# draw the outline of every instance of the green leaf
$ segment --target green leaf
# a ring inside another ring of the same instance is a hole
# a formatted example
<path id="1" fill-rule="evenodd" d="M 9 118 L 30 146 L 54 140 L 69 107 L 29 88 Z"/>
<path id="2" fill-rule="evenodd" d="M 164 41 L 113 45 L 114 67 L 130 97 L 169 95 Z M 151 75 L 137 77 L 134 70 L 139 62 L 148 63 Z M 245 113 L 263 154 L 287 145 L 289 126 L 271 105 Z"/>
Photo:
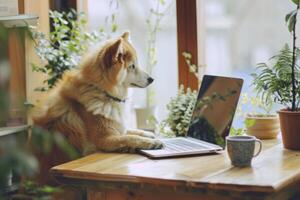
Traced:
<path id="1" fill-rule="evenodd" d="M 165 0 L 159 0 L 160 4 L 164 5 L 165 4 Z"/>
<path id="2" fill-rule="evenodd" d="M 254 119 L 246 119 L 244 122 L 245 126 L 248 128 L 252 127 L 256 122 L 256 120 Z"/>
<path id="3" fill-rule="evenodd" d="M 43 193 L 50 194 L 61 192 L 62 192 L 62 189 L 46 185 L 44 186 L 40 188 L 39 187 L 39 191 Z"/>
<path id="4" fill-rule="evenodd" d="M 297 5 L 299 5 L 300 1 L 300 0 L 293 0 L 291 1 Z"/>
<path id="5" fill-rule="evenodd" d="M 297 10 L 298 9 L 294 10 L 287 14 L 285 18 L 286 23 L 288 23 L 288 22 L 293 14 L 294 16 L 297 11 Z"/>
<path id="6" fill-rule="evenodd" d="M 113 23 L 115 24 L 112 24 L 111 28 L 111 32 L 113 32 L 113 33 L 117 31 L 118 27 L 117 24 Z"/>
<path id="7" fill-rule="evenodd" d="M 45 34 L 34 29 L 31 29 L 32 34 L 32 39 L 34 40 L 36 53 L 46 65 L 38 64 L 36 65 L 32 64 L 32 69 L 37 72 L 47 74 L 47 78 L 45 82 L 43 82 L 47 84 L 46 87 L 41 87 L 36 90 L 42 91 L 46 91 L 48 88 L 52 88 L 55 84 L 57 80 L 61 78 L 64 71 L 71 69 L 78 65 L 80 59 L 85 52 L 89 45 L 90 41 L 97 42 L 101 40 L 104 35 L 104 29 L 97 31 L 93 34 L 85 32 L 85 25 L 87 21 L 83 13 L 78 13 L 74 10 L 70 10 L 69 12 L 63 12 L 51 11 L 49 12 L 52 24 L 54 29 L 49 34 L 49 38 Z M 117 29 L 117 25 L 113 25 L 112 30 L 114 33 Z"/>
<path id="8" fill-rule="evenodd" d="M 65 153 L 72 159 L 75 159 L 79 157 L 79 153 L 76 150 L 62 135 L 58 133 L 54 133 L 53 138 L 56 145 Z"/>
<path id="9" fill-rule="evenodd" d="M 231 127 L 230 130 L 230 135 L 234 136 L 237 135 L 235 136 L 242 135 L 243 135 L 243 129 L 241 128 L 235 129 L 237 128 Z"/>
<path id="10" fill-rule="evenodd" d="M 297 12 L 294 13 L 293 12 L 289 18 L 287 24 L 288 22 L 288 28 L 289 32 L 293 32 L 294 27 L 296 22 Z"/>

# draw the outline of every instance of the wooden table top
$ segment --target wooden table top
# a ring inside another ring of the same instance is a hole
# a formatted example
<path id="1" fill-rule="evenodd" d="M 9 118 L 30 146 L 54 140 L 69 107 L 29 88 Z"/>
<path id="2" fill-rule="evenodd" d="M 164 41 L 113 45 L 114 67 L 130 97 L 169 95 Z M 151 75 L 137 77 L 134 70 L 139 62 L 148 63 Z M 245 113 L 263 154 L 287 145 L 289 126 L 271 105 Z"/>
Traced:
<path id="1" fill-rule="evenodd" d="M 278 191 L 292 184 L 300 182 L 300 151 L 291 151 L 283 148 L 280 140 L 265 140 L 263 143 L 263 150 L 259 156 L 253 159 L 252 163 L 252 167 L 239 168 L 231 166 L 230 161 L 227 155 L 226 151 L 215 155 L 211 155 L 180 158 L 173 158 L 156 160 L 152 160 L 140 155 L 134 154 L 100 153 L 95 153 L 77 160 L 57 166 L 51 169 L 54 176 L 59 177 L 84 180 L 91 180 L 99 182 L 124 182 L 138 184 L 151 184 L 157 186 L 180 187 L 180 186 L 197 189 L 203 188 L 208 189 L 217 189 L 241 192 L 260 192 L 269 193 Z"/>

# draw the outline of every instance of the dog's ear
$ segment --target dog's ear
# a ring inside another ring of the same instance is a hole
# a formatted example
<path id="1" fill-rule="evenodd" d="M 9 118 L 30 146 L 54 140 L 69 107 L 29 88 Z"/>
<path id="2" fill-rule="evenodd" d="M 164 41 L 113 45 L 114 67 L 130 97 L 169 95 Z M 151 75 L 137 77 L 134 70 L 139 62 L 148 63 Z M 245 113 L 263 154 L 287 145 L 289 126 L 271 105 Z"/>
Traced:
<path id="1" fill-rule="evenodd" d="M 123 39 L 121 38 L 119 38 L 106 49 L 105 54 L 105 65 L 108 67 L 110 67 L 117 63 L 122 63 L 123 61 L 124 48 L 123 45 Z"/>
<path id="2" fill-rule="evenodd" d="M 121 37 L 125 40 L 128 41 L 129 41 L 129 31 L 127 31 L 123 33 Z"/>

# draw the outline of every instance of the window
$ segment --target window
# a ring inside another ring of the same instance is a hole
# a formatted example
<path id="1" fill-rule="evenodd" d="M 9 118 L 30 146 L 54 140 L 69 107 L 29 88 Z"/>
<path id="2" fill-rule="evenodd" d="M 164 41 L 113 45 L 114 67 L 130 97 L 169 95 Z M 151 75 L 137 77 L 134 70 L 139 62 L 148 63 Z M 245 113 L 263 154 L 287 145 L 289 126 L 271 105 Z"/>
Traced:
<path id="1" fill-rule="evenodd" d="M 205 20 L 201 25 L 198 21 L 198 26 L 204 27 L 205 31 L 205 47 L 206 73 L 219 75 L 240 77 L 244 79 L 244 83 L 243 92 L 247 92 L 251 96 L 255 96 L 251 87 L 252 77 L 249 75 L 254 72 L 257 63 L 262 62 L 266 62 L 274 55 L 287 43 L 291 44 L 292 39 L 286 27 L 284 18 L 287 13 L 293 9 L 292 5 L 289 1 L 273 0 L 263 0 L 259 1 L 243 0 L 225 0 L 221 1 L 217 0 L 203 0 L 204 6 L 204 14 Z M 236 119 L 237 126 L 241 126 L 242 119 Z M 249 105 L 244 111 L 252 111 Z M 198 13 L 202 11 L 198 10 Z"/>
<path id="2" fill-rule="evenodd" d="M 150 9 L 156 10 L 158 1 L 150 0 L 143 1 L 137 0 L 118 1 L 106 0 L 101 1 L 95 0 L 89 0 L 88 5 L 88 13 L 90 29 L 93 30 L 97 30 L 102 26 L 107 32 L 111 32 L 111 29 L 117 28 L 116 32 L 112 31 L 111 37 L 118 37 L 123 31 L 128 30 L 131 32 L 131 40 L 134 46 L 137 50 L 140 66 L 145 69 L 147 64 L 147 50 L 149 43 L 149 31 L 146 19 L 149 19 Z M 157 64 L 154 66 L 152 75 L 155 80 L 153 84 L 154 98 L 154 104 L 157 105 L 159 112 L 156 114 L 159 120 L 165 118 L 167 111 L 165 107 L 171 97 L 177 95 L 178 83 L 177 52 L 176 5 L 176 2 L 171 0 L 166 0 L 164 5 L 159 4 L 159 12 L 163 12 L 164 16 L 160 22 L 160 30 L 158 30 L 156 37 L 156 56 Z M 127 112 L 133 112 L 132 108 L 141 107 L 145 107 L 147 100 L 146 89 L 132 89 L 129 94 L 130 98 L 130 107 Z M 134 119 L 132 119 L 126 124 L 134 125 Z M 152 16 L 151 20 L 155 22 L 155 17 Z M 117 24 L 112 27 L 113 23 Z"/>
<path id="3" fill-rule="evenodd" d="M 265 62 L 279 51 L 283 47 L 285 43 L 291 43 L 291 37 L 286 27 L 284 18 L 288 11 L 292 10 L 292 5 L 289 1 L 273 0 L 264 0 L 260 1 L 242 0 L 238 1 L 232 0 L 225 0 L 221 1 L 215 0 L 204 0 L 205 4 L 205 25 L 206 35 L 205 42 L 206 62 L 207 66 L 206 73 L 243 77 L 245 80 L 245 89 L 249 88 L 251 81 L 250 73 L 254 71 L 256 64 L 260 62 Z"/>

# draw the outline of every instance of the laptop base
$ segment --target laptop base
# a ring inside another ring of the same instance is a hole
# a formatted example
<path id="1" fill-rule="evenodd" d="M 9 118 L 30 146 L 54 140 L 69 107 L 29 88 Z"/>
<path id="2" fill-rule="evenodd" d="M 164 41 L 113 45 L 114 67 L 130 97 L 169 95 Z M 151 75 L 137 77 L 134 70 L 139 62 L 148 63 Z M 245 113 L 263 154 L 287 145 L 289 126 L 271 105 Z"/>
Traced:
<path id="1" fill-rule="evenodd" d="M 212 144 L 192 138 L 178 137 L 179 138 L 175 138 L 161 139 L 161 140 L 165 145 L 166 146 L 162 149 L 150 150 L 139 150 L 140 153 L 147 156 L 148 157 L 153 159 L 158 158 L 163 158 L 178 157 L 189 156 L 202 155 L 213 154 L 215 153 L 223 150 L 223 148 L 217 145 Z"/>

